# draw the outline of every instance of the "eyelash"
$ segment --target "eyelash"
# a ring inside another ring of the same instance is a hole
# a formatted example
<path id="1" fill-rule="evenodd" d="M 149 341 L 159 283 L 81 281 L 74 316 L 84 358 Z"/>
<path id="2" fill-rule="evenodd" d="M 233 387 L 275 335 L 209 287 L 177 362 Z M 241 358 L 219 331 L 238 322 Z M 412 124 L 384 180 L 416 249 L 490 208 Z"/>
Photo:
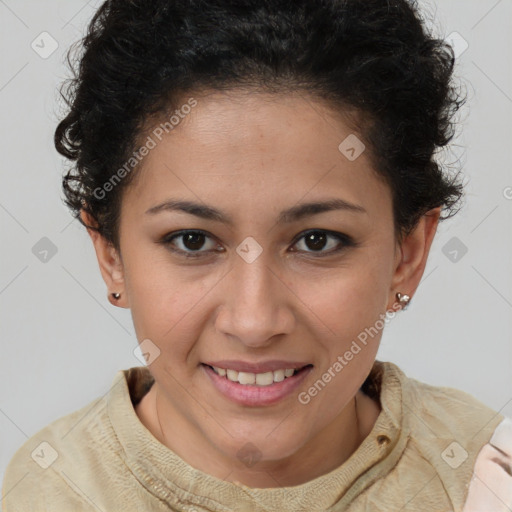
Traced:
<path id="1" fill-rule="evenodd" d="M 353 238 L 345 234 L 323 229 L 310 229 L 299 234 L 293 241 L 293 246 L 309 234 L 314 233 L 320 233 L 338 239 L 338 241 L 342 243 L 342 246 L 330 251 L 302 251 L 308 254 L 313 254 L 316 258 L 325 257 L 340 252 L 349 247 L 357 247 L 358 244 L 353 240 Z M 175 238 L 189 234 L 201 234 L 208 238 L 212 238 L 207 232 L 200 230 L 183 230 L 178 232 L 165 235 L 159 242 L 165 246 L 171 251 L 187 258 L 195 258 L 202 257 L 203 255 L 213 251 L 195 251 L 191 252 L 178 249 L 172 247 L 172 243 Z"/>

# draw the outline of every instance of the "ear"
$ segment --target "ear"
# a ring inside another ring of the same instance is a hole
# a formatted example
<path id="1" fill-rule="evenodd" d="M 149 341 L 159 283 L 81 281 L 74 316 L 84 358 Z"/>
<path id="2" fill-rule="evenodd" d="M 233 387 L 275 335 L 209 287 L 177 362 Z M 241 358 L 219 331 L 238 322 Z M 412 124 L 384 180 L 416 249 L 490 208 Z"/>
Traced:
<path id="1" fill-rule="evenodd" d="M 124 271 L 123 265 L 121 257 L 112 244 L 96 231 L 87 228 L 87 231 L 93 243 L 99 264 L 101 274 L 107 286 L 108 294 L 108 299 L 113 305 L 121 307 L 128 308 L 129 306 L 125 290 Z M 86 212 L 82 208 L 80 215 L 85 224 L 97 227 L 95 220 Z M 122 295 L 117 300 L 112 297 L 111 293 L 119 293 Z"/>
<path id="2" fill-rule="evenodd" d="M 396 293 L 399 292 L 407 295 L 412 298 L 414 293 L 418 287 L 426 265 L 428 256 L 433 239 L 436 232 L 441 211 L 441 206 L 431 210 L 421 217 L 416 227 L 402 242 L 398 247 L 393 276 L 390 291 L 389 301 L 392 305 L 397 303 Z M 393 306 L 388 306 L 389 311 Z"/>

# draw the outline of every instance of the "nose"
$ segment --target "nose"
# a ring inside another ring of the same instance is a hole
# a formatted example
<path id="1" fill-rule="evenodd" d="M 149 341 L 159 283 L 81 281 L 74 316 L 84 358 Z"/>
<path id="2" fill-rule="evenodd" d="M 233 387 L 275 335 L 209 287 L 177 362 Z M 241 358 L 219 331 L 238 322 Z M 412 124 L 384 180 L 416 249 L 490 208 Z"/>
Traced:
<path id="1" fill-rule="evenodd" d="M 275 342 L 275 336 L 288 334 L 293 331 L 295 320 L 293 309 L 293 293 L 278 274 L 277 269 L 271 268 L 268 259 L 263 253 L 254 261 L 249 263 L 240 258 L 236 259 L 233 267 L 226 278 L 224 285 L 220 291 L 222 303 L 218 310 L 215 324 L 218 331 L 227 336 L 236 339 L 248 347 L 256 348 L 267 346 Z"/>

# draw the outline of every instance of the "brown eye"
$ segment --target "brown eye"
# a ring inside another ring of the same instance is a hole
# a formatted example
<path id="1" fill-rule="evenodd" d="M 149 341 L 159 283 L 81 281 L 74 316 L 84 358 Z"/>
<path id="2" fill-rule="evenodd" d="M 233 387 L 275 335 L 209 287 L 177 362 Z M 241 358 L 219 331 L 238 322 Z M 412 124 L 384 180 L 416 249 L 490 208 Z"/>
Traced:
<path id="1" fill-rule="evenodd" d="M 201 233 L 192 232 L 187 234 L 181 235 L 184 246 L 188 249 L 195 251 L 199 250 L 203 246 L 205 237 L 205 235 Z"/>
<path id="2" fill-rule="evenodd" d="M 170 250 L 174 252 L 180 253 L 187 257 L 196 257 L 212 251 L 216 245 L 211 238 L 204 232 L 200 231 L 186 230 L 167 236 L 162 239 L 163 244 L 169 247 Z M 207 241 L 211 241 L 208 247 Z"/>
<path id="3" fill-rule="evenodd" d="M 325 233 L 321 232 L 312 232 L 305 236 L 304 240 L 307 247 L 314 251 L 320 250 L 324 248 L 327 242 L 327 237 Z"/>
<path id="4" fill-rule="evenodd" d="M 330 232 L 323 230 L 314 230 L 303 234 L 295 246 L 303 245 L 298 249 L 307 253 L 319 253 L 322 255 L 337 252 L 347 246 L 351 246 L 355 245 L 351 238 L 341 233 Z"/>

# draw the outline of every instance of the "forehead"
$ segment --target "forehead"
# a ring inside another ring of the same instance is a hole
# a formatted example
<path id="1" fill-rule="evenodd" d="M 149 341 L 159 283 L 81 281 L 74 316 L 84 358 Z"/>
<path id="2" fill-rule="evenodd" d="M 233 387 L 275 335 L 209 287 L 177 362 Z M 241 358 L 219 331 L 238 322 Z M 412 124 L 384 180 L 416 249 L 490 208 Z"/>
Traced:
<path id="1" fill-rule="evenodd" d="M 232 92 L 225 93 L 218 92 L 193 96 L 198 103 L 184 115 L 180 116 L 179 124 L 170 131 L 163 130 L 166 119 L 156 121 L 144 135 L 151 137 L 155 144 L 139 166 L 137 178 L 126 192 L 122 208 L 141 214 L 149 208 L 169 198 L 191 199 L 197 202 L 215 204 L 224 210 L 234 212 L 244 210 L 249 218 L 258 208 L 261 214 L 262 204 L 289 206 L 300 201 L 313 201 L 328 197 L 338 197 L 364 207 L 370 215 L 380 211 L 380 215 L 391 212 L 391 196 L 388 187 L 373 169 L 368 148 L 363 150 L 362 142 L 345 118 L 326 104 L 303 94 L 276 95 Z"/>

